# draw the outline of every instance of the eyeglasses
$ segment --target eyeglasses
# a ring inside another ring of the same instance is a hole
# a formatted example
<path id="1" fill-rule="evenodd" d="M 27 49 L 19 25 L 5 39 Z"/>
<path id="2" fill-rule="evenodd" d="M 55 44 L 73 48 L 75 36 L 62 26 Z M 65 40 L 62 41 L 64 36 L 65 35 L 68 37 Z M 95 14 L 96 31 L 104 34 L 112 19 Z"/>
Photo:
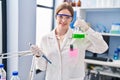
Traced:
<path id="1" fill-rule="evenodd" d="M 63 14 L 59 14 L 55 15 L 60 19 L 63 19 L 68 20 L 72 18 L 72 16 L 71 15 Z"/>

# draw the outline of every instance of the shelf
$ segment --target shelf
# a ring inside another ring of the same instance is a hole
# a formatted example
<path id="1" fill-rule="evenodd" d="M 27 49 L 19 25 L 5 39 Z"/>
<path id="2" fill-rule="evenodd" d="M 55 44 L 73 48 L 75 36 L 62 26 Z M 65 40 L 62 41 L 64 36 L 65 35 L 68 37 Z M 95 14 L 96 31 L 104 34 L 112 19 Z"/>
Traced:
<path id="1" fill-rule="evenodd" d="M 83 7 L 73 7 L 74 10 L 79 10 L 77 9 L 88 11 L 119 11 L 120 7 L 87 7 L 89 8 Z"/>
<path id="2" fill-rule="evenodd" d="M 111 24 L 114 23 L 119 22 L 120 15 L 119 17 L 120 9 L 120 7 L 78 7 L 76 8 L 75 8 L 82 18 L 83 19 L 84 19 L 89 22 L 93 25 L 100 23 L 104 24 L 108 29 L 111 29 Z M 105 42 L 106 40 L 108 44 L 111 44 L 107 46 L 109 46 L 109 49 L 107 53 L 110 53 L 106 55 L 110 55 L 109 56 L 113 55 L 112 53 L 116 47 L 117 45 L 118 47 L 119 41 L 120 38 L 117 37 L 120 37 L 120 34 L 105 33 L 101 33 L 101 35 L 105 38 Z M 112 67 L 116 68 L 120 68 L 120 60 L 113 60 L 113 62 L 106 61 L 102 61 L 90 59 L 85 59 L 85 64 L 87 69 L 87 64 L 99 65 Z M 118 73 L 114 73 L 111 71 L 108 72 L 107 70 L 105 71 L 100 71 L 100 74 L 103 75 L 109 76 L 118 77 L 120 78 L 120 74 Z M 100 57 L 108 57 L 106 56 L 100 55 L 102 56 Z M 96 71 L 92 71 L 92 73 L 96 73 Z M 115 37 L 116 38 L 111 38 L 111 37 Z M 112 40 L 116 39 L 115 40 L 115 41 Z M 95 27 L 94 25 L 93 28 Z"/>
<path id="3" fill-rule="evenodd" d="M 95 64 L 100 65 L 104 65 L 113 67 L 117 67 L 120 68 L 120 60 L 113 60 L 113 62 L 109 62 L 99 61 L 95 60 L 85 59 L 85 63 Z"/>
<path id="4" fill-rule="evenodd" d="M 85 59 L 85 63 L 88 64 L 94 64 L 99 65 L 103 65 L 111 67 L 115 67 L 120 68 L 120 60 L 114 60 L 113 62 L 109 62 L 99 61 L 95 60 Z M 116 72 L 116 73 L 111 72 L 113 71 L 107 71 L 103 70 L 105 71 L 99 71 L 101 75 L 112 76 L 112 77 L 116 77 L 120 78 L 120 74 Z M 91 70 L 91 73 L 97 73 L 97 71 L 95 70 Z"/>
<path id="5" fill-rule="evenodd" d="M 77 7 L 81 9 L 87 9 L 85 10 L 90 9 L 92 9 L 90 10 L 95 9 L 120 9 L 120 7 Z"/>
<path id="6" fill-rule="evenodd" d="M 99 71 L 101 75 L 112 76 L 112 77 L 116 77 L 120 78 L 120 74 L 119 73 L 107 72 L 103 71 Z M 92 70 L 91 69 L 91 73 L 96 73 L 96 71 Z"/>
<path id="7" fill-rule="evenodd" d="M 120 7 L 73 7 L 73 9 L 77 9 L 86 10 L 92 10 L 105 9 L 120 9 Z"/>
<path id="8" fill-rule="evenodd" d="M 100 33 L 104 36 L 120 36 L 120 34 L 116 34 L 106 33 Z"/>

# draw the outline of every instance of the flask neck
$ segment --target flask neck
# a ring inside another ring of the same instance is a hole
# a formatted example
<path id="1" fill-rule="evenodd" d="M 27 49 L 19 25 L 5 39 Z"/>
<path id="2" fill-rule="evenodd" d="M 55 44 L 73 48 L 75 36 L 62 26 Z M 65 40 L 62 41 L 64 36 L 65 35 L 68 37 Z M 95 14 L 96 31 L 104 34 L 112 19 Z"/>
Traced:
<path id="1" fill-rule="evenodd" d="M 81 7 L 81 0 L 78 0 L 77 5 L 79 7 Z"/>

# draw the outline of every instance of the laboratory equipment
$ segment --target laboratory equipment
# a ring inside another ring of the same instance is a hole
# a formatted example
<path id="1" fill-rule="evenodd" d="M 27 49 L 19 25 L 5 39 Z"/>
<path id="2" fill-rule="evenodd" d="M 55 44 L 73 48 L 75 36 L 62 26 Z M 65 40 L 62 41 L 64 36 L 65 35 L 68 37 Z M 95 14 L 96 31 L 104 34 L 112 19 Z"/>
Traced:
<path id="1" fill-rule="evenodd" d="M 72 38 L 79 39 L 85 38 L 85 33 L 83 33 L 80 27 L 76 26 L 76 23 L 74 23 L 74 27 L 75 26 L 73 30 Z M 81 20 L 80 11 L 80 9 L 78 8 L 76 8 L 76 12 L 77 10 L 76 15 L 76 20 Z"/>
<path id="2" fill-rule="evenodd" d="M 8 53 L 0 54 L 0 59 L 6 59 L 8 58 L 19 57 L 25 56 L 34 55 L 30 52 L 32 51 L 22 51 L 18 52 L 12 52 Z M 34 73 L 35 67 L 35 57 L 33 56 L 31 68 L 29 75 L 29 79 L 27 80 L 33 80 Z M 12 55 L 11 56 L 11 54 L 12 54 Z M 5 78 L 5 80 L 6 80 L 6 79 Z"/>
<path id="3" fill-rule="evenodd" d="M 117 48 L 114 52 L 113 58 L 114 60 L 118 60 L 119 58 L 119 52 Z"/>
<path id="4" fill-rule="evenodd" d="M 120 23 L 113 23 L 111 27 L 110 33 L 115 34 L 120 34 Z"/>
<path id="5" fill-rule="evenodd" d="M 86 74 L 84 78 L 84 80 L 101 80 L 100 77 L 100 73 L 101 72 L 97 71 L 94 73 L 91 72 L 91 70 L 88 70 L 86 73 Z"/>
<path id="6" fill-rule="evenodd" d="M 18 71 L 13 71 L 12 74 L 12 76 L 10 80 L 20 80 L 19 76 L 18 75 Z"/>
<path id="7" fill-rule="evenodd" d="M 45 52 L 39 51 L 39 53 L 41 53 L 41 55 L 45 60 L 51 64 L 53 63 L 43 54 Z M 32 44 L 31 43 L 29 43 L 30 46 L 32 46 Z M 42 53 L 41 52 L 42 52 Z"/>
<path id="8" fill-rule="evenodd" d="M 0 55 L 0 59 L 4 59 L 16 57 L 29 56 L 34 54 L 30 53 L 32 52 L 28 50 L 29 51 L 24 51 L 16 52 L 12 52 L 1 54 Z M 32 61 L 31 68 L 29 74 L 28 80 L 33 80 L 34 79 L 35 69 L 35 56 L 33 56 Z M 12 54 L 12 55 L 11 56 L 11 54 Z M 6 79 L 5 78 L 5 80 L 6 80 Z"/>
<path id="9" fill-rule="evenodd" d="M 77 5 L 79 7 L 81 7 L 81 0 L 78 0 Z"/>
<path id="10" fill-rule="evenodd" d="M 35 64 L 35 54 L 32 59 L 31 70 L 30 68 L 29 79 L 27 80 L 33 80 L 35 72 L 35 66 L 34 68 Z M 52 62 L 49 60 L 48 59 L 42 52 L 41 56 L 47 61 L 51 64 Z M 29 43 L 30 46 L 33 46 L 31 45 L 33 44 Z"/>
<path id="11" fill-rule="evenodd" d="M 33 80 L 34 78 L 35 70 L 35 66 L 34 68 L 35 64 L 35 56 L 33 56 L 32 61 L 31 67 L 29 75 L 28 80 Z"/>
<path id="12" fill-rule="evenodd" d="M 108 58 L 98 57 L 85 56 L 85 59 L 89 59 L 94 60 L 103 61 L 107 62 L 108 60 Z"/>
<path id="13" fill-rule="evenodd" d="M 72 2 L 72 7 L 75 7 L 76 5 L 76 1 L 74 0 Z"/>
<path id="14" fill-rule="evenodd" d="M 85 38 L 85 34 L 78 31 L 76 31 L 72 34 L 72 38 L 81 39 L 81 38 Z"/>
<path id="15" fill-rule="evenodd" d="M 6 80 L 6 71 L 4 69 L 4 64 L 0 64 L 0 80 Z"/>

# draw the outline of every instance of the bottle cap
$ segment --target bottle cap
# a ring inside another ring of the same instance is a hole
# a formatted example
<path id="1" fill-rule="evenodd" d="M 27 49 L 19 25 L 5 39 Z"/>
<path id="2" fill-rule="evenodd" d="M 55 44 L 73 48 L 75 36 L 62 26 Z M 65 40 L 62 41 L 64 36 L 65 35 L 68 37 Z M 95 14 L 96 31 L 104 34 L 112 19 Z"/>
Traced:
<path id="1" fill-rule="evenodd" d="M 4 66 L 4 64 L 0 64 L 0 68 L 3 68 Z"/>
<path id="2" fill-rule="evenodd" d="M 118 46 L 117 51 L 120 52 L 120 47 L 119 48 Z"/>
<path id="3" fill-rule="evenodd" d="M 11 74 L 15 76 L 18 75 L 18 71 L 15 71 Z"/>
<path id="4" fill-rule="evenodd" d="M 114 53 L 118 53 L 118 50 L 115 50 Z"/>

